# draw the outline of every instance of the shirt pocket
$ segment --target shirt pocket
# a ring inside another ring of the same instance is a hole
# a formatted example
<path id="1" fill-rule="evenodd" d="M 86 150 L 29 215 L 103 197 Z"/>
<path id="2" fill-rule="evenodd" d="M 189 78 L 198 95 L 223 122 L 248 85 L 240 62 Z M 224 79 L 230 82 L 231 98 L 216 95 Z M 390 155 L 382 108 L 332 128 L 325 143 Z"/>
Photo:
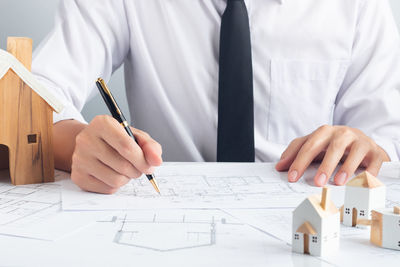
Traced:
<path id="1" fill-rule="evenodd" d="M 336 97 L 344 78 L 348 65 L 346 61 L 310 61 L 288 60 L 271 60 L 271 99 L 269 111 L 268 136 L 268 140 L 283 144 L 287 144 L 295 138 L 309 134 L 320 126 L 326 124 L 331 124 L 333 111 Z"/>

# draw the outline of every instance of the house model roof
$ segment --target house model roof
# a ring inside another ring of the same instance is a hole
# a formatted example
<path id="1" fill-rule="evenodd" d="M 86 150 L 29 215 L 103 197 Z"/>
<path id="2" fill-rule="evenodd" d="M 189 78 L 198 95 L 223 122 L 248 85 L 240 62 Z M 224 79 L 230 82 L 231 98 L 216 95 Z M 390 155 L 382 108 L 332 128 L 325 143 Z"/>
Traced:
<path id="1" fill-rule="evenodd" d="M 347 183 L 346 186 L 357 187 L 370 188 L 374 188 L 382 186 L 384 186 L 384 184 L 378 179 L 374 176 L 369 173 L 370 172 L 365 171 L 354 178 Z"/>
<path id="2" fill-rule="evenodd" d="M 61 112 L 64 107 L 62 103 L 46 88 L 38 82 L 34 76 L 28 69 L 24 67 L 22 63 L 17 60 L 14 56 L 4 50 L 0 49 L 0 78 L 1 80 L 4 76 L 10 69 L 14 71 L 19 77 L 22 80 L 34 91 L 43 99 L 44 99 L 53 110 L 58 113 Z"/>
<path id="3" fill-rule="evenodd" d="M 321 195 L 313 195 L 308 197 L 297 207 L 295 211 L 301 206 L 306 204 L 308 202 L 315 211 L 320 218 L 325 218 L 337 213 L 340 213 L 338 209 L 335 205 L 330 199 L 330 190 L 328 187 L 324 187 Z"/>
<path id="4" fill-rule="evenodd" d="M 321 218 L 327 217 L 337 213 L 340 211 L 338 209 L 333 202 L 329 199 L 325 200 L 327 201 L 326 205 L 326 209 L 323 209 L 321 205 L 321 195 L 314 195 L 307 198 L 306 201 L 309 201 L 316 211 Z"/>

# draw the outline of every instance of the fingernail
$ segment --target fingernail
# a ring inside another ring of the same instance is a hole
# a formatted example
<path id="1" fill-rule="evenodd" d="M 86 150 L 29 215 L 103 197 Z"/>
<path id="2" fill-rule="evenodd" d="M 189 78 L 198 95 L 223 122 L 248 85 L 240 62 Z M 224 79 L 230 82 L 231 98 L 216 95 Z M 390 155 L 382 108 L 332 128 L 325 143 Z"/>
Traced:
<path id="1" fill-rule="evenodd" d="M 317 179 L 317 183 L 322 186 L 323 185 L 325 185 L 327 178 L 326 174 L 325 173 L 321 173 L 318 177 Z"/>
<path id="2" fill-rule="evenodd" d="M 297 178 L 298 172 L 295 170 L 294 170 L 290 172 L 288 176 L 289 181 L 291 182 L 295 182 Z"/>
<path id="3" fill-rule="evenodd" d="M 336 180 L 336 184 L 339 185 L 344 185 L 345 182 L 347 178 L 347 173 L 343 171 L 337 176 Z"/>

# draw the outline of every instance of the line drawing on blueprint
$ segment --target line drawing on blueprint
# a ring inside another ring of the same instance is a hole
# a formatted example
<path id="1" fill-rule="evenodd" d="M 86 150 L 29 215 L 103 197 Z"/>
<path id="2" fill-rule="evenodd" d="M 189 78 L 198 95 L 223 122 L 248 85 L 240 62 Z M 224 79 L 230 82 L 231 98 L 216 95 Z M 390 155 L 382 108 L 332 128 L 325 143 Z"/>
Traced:
<path id="1" fill-rule="evenodd" d="M 194 213 L 189 211 L 184 212 L 180 211 L 180 214 L 174 214 L 163 218 L 162 213 L 155 212 L 144 217 L 140 217 L 131 216 L 126 213 L 119 216 L 114 216 L 109 220 L 97 222 L 102 223 L 114 223 L 119 225 L 114 236 L 113 242 L 119 245 L 134 247 L 159 252 L 167 252 L 213 246 L 217 244 L 217 229 L 223 230 L 226 227 L 244 226 L 244 224 L 232 221 L 223 216 L 216 216 L 212 214 L 206 214 L 201 217 L 193 218 L 185 213 Z"/>
<path id="2" fill-rule="evenodd" d="M 100 210 L 143 209 L 155 207 L 162 208 L 260 208 L 279 207 L 283 208 L 294 207 L 307 195 L 311 193 L 319 193 L 319 188 L 309 186 L 303 182 L 294 185 L 280 178 L 273 178 L 256 175 L 204 175 L 184 175 L 157 175 L 157 181 L 162 195 L 158 195 L 146 178 L 136 179 L 124 186 L 113 195 L 109 196 L 88 193 L 81 190 L 70 181 L 63 182 L 62 195 L 62 205 L 64 210 Z"/>
<path id="3" fill-rule="evenodd" d="M 31 185 L 15 186 L 8 184 L 0 184 L 0 226 L 5 226 L 11 224 L 16 225 L 19 221 L 31 218 L 30 222 L 36 215 L 44 212 L 47 210 L 54 210 L 54 208 L 59 209 L 61 204 L 59 195 L 60 189 L 60 185 L 56 184 L 37 184 Z"/>
<path id="4" fill-rule="evenodd" d="M 295 194 L 300 195 L 311 191 L 308 185 L 295 185 L 275 180 L 270 181 L 263 179 L 259 176 L 217 176 L 195 175 L 182 175 L 180 176 L 158 176 L 157 179 L 161 192 L 161 198 L 168 198 L 173 202 L 178 203 L 184 201 L 194 201 L 199 200 L 205 202 L 213 202 L 225 199 L 239 202 L 245 200 L 249 200 L 254 201 L 274 198 L 278 199 L 284 195 L 286 196 Z M 160 197 L 149 184 L 146 179 L 138 179 L 129 184 L 116 193 L 117 196 L 124 196 L 137 197 L 147 199 L 159 199 Z"/>

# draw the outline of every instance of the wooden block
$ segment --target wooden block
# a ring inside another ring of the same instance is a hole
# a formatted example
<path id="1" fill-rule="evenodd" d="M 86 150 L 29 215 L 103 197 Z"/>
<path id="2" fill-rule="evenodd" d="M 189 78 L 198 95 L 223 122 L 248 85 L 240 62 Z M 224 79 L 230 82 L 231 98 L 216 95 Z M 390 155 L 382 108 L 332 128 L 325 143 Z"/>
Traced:
<path id="1" fill-rule="evenodd" d="M 364 219 L 358 219 L 357 221 L 357 225 L 365 225 L 369 226 L 367 225 L 372 225 L 372 220 Z"/>
<path id="2" fill-rule="evenodd" d="M 322 209 L 327 210 L 327 207 L 330 195 L 330 191 L 328 187 L 325 186 L 322 191 L 321 201 L 321 205 Z"/>
<path id="3" fill-rule="evenodd" d="M 396 214 L 400 215 L 400 207 L 396 206 L 394 206 L 394 211 L 393 209 L 394 214 Z"/>
<path id="4" fill-rule="evenodd" d="M 32 39 L 23 37 L 9 37 L 7 40 L 7 51 L 11 54 L 15 56 L 28 70 L 31 70 L 32 60 L 32 46 L 33 42 Z"/>
<path id="5" fill-rule="evenodd" d="M 340 208 L 340 222 L 343 222 L 344 209 L 344 205 L 343 204 Z"/>
<path id="6" fill-rule="evenodd" d="M 383 216 L 381 213 L 374 211 L 372 211 L 372 222 L 371 226 L 370 239 L 371 243 L 372 243 L 378 246 L 382 246 L 382 241 L 383 221 Z"/>

